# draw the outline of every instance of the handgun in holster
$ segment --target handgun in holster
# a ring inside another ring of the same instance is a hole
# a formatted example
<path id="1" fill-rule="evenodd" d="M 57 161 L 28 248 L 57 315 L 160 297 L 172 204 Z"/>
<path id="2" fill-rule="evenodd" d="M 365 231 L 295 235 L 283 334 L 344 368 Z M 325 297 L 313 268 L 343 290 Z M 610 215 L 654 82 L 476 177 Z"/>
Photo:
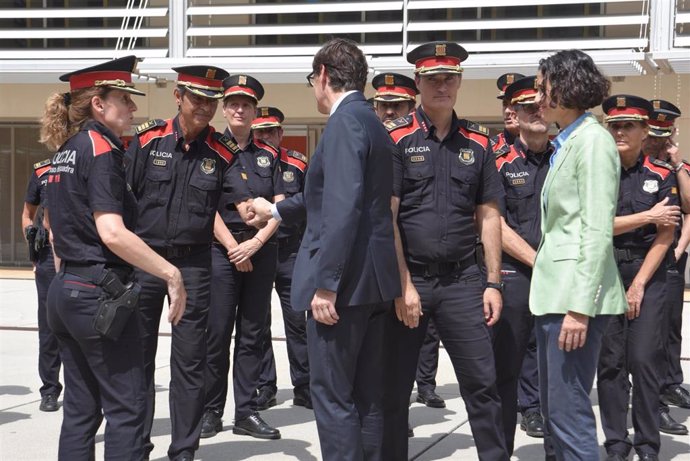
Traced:
<path id="1" fill-rule="evenodd" d="M 34 263 L 38 261 L 39 257 L 39 253 L 36 249 L 36 240 L 38 232 L 38 227 L 31 225 L 24 227 L 25 237 L 28 245 L 29 255 L 29 259 Z"/>
<path id="2" fill-rule="evenodd" d="M 115 273 L 110 270 L 104 269 L 104 273 L 101 280 L 98 284 L 104 290 L 104 295 L 101 297 L 99 307 L 95 318 L 93 324 L 94 329 L 101 335 L 114 341 L 118 340 L 132 313 L 137 307 L 141 288 L 136 282 L 130 282 L 124 285 Z"/>
<path id="3" fill-rule="evenodd" d="M 481 241 L 477 240 L 475 246 L 475 259 L 478 267 L 482 270 L 484 270 L 485 264 L 484 249 L 483 244 Z"/>

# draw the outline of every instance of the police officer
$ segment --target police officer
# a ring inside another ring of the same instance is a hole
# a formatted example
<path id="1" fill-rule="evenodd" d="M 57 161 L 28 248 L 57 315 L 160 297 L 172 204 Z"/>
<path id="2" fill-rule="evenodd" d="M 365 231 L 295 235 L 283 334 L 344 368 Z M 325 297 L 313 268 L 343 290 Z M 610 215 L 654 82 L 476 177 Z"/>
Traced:
<path id="1" fill-rule="evenodd" d="M 652 105 L 645 99 L 628 95 L 613 95 L 602 103 L 608 129 L 615 139 L 621 161 L 621 177 L 616 217 L 614 221 L 614 256 L 625 287 L 629 307 L 627 312 L 611 319 L 603 338 L 597 374 L 597 385 L 602 425 L 606 439 L 604 443 L 608 455 L 607 460 L 616 461 L 626 459 L 633 448 L 641 460 L 658 460 L 660 441 L 658 425 L 658 409 L 660 382 L 658 364 L 664 358 L 662 336 L 665 318 L 663 310 L 666 291 L 666 269 L 664 258 L 673 241 L 674 226 L 648 225 L 637 227 L 634 223 L 641 213 L 646 212 L 665 197 L 677 204 L 677 188 L 673 169 L 668 163 L 642 155 L 642 142 L 648 131 L 647 121 L 652 111 Z M 632 418 L 635 434 L 632 442 L 628 437 L 627 416 L 630 388 L 628 374 L 632 375 Z"/>
<path id="2" fill-rule="evenodd" d="M 38 370 L 42 385 L 39 391 L 41 395 L 40 411 L 50 412 L 59 410 L 58 399 L 63 387 L 59 380 L 61 361 L 59 354 L 57 339 L 48 326 L 46 315 L 46 299 L 49 286 L 55 274 L 55 268 L 52 250 L 49 240 L 48 230 L 44 227 L 43 212 L 45 204 L 46 189 L 51 163 L 50 158 L 33 164 L 33 171 L 29 180 L 25 197 L 22 215 L 22 226 L 29 249 L 29 256 L 34 268 L 35 280 L 38 302 L 38 320 L 39 342 Z"/>
<path id="3" fill-rule="evenodd" d="M 135 129 L 136 134 L 127 151 L 127 179 L 138 201 L 138 215 L 136 233 L 158 253 L 180 269 L 189 292 L 182 320 L 172 327 L 170 406 L 172 425 L 172 441 L 167 453 L 170 459 L 192 459 L 199 442 L 205 394 L 206 331 L 211 287 L 211 246 L 215 217 L 223 194 L 224 203 L 239 203 L 249 198 L 250 194 L 235 158 L 242 150 L 230 139 L 216 132 L 209 124 L 217 109 L 218 101 L 222 96 L 222 79 L 229 74 L 223 70 L 212 66 L 187 66 L 173 69 L 178 73 L 174 95 L 179 111 L 178 116 L 165 120 L 149 120 Z M 159 323 L 165 295 L 165 288 L 161 281 L 137 270 L 137 278 L 142 287 L 140 307 L 142 313 L 145 369 L 148 396 L 146 426 L 144 434 L 147 456 L 153 448 L 150 438 L 154 412 L 154 375 Z"/>
<path id="4" fill-rule="evenodd" d="M 160 278 L 171 302 L 170 322 L 180 321 L 186 296 L 180 271 L 155 253 L 131 231 L 136 212 L 136 203 L 126 184 L 123 160 L 124 152 L 120 137 L 130 127 L 133 113 L 137 108 L 129 94 L 143 95 L 131 84 L 131 74 L 137 61 L 133 55 L 63 75 L 59 78 L 70 83 L 70 93 L 52 95 L 47 101 L 40 141 L 58 151 L 53 157 L 47 186 L 48 220 L 53 231 L 55 256 L 61 260 L 60 270 L 51 284 L 48 295 L 48 323 L 57 337 L 64 366 L 65 391 L 58 460 L 94 460 L 95 436 L 104 416 L 107 421 L 105 433 L 105 459 L 141 460 L 144 456 L 143 437 L 145 409 L 145 387 L 139 313 L 136 307 L 136 286 L 130 284 L 133 266 Z M 108 319 L 114 308 L 118 310 L 113 319 L 118 323 L 109 325 L 99 320 Z"/>
<path id="5" fill-rule="evenodd" d="M 550 158 L 553 150 L 548 133 L 549 124 L 543 119 L 535 102 L 537 93 L 536 76 L 529 76 L 517 80 L 506 88 L 504 97 L 513 108 L 520 132 L 511 146 L 506 145 L 496 152 L 496 166 L 501 177 L 506 194 L 503 205 L 502 230 L 503 253 L 501 274 L 505 284 L 504 308 L 500 319 L 493 328 L 494 338 L 494 356 L 496 364 L 497 384 L 502 403 L 504 428 L 509 455 L 513 453 L 516 422 L 518 381 L 529 340 L 533 333 L 534 321 L 529 309 L 529 292 L 532 269 L 541 237 L 541 192 L 548 172 Z M 543 434 L 543 422 L 538 408 L 522 416 L 527 428 L 533 431 L 538 430 Z"/>
<path id="6" fill-rule="evenodd" d="M 270 396 L 255 393 L 259 384 L 265 337 L 270 320 L 271 294 L 277 263 L 277 244 L 274 235 L 279 223 L 274 219 L 258 231 L 244 223 L 229 194 L 223 194 L 214 228 L 215 241 L 212 248 L 212 284 L 207 331 L 206 391 L 202 432 L 202 437 L 211 437 L 222 429 L 222 421 L 227 395 L 229 363 L 229 349 L 233 327 L 236 323 L 234 361 L 232 373 L 235 405 L 233 433 L 265 439 L 280 439 L 280 432 L 266 423 L 256 410 L 275 405 L 275 392 Z M 252 196 L 276 202 L 284 198 L 277 149 L 252 137 L 251 125 L 256 115 L 257 102 L 263 97 L 264 90 L 259 81 L 248 75 L 232 75 L 223 80 L 223 114 L 228 123 L 224 135 L 239 147 L 237 161 L 241 168 Z"/>
<path id="7" fill-rule="evenodd" d="M 275 281 L 275 288 L 280 300 L 284 325 L 291 380 L 293 387 L 293 405 L 305 407 L 311 409 L 312 405 L 309 383 L 309 369 L 306 334 L 306 313 L 293 310 L 290 301 L 290 294 L 294 264 L 305 226 L 305 221 L 301 220 L 290 225 L 281 222 L 277 232 L 278 260 Z M 303 192 L 308 159 L 301 153 L 281 146 L 284 131 L 282 127 L 285 115 L 276 107 L 258 107 L 257 117 L 252 123 L 252 131 L 254 138 L 279 149 L 279 165 L 286 198 Z M 277 389 L 277 379 L 274 355 L 272 347 L 269 312 L 260 377 L 257 391 L 264 405 L 274 403 Z"/>
<path id="8" fill-rule="evenodd" d="M 512 104 L 504 97 L 506 88 L 517 80 L 522 79 L 524 75 L 517 73 L 507 73 L 502 75 L 497 79 L 496 84 L 499 91 L 497 98 L 502 101 L 502 113 L 504 125 L 504 130 L 500 133 L 490 139 L 492 149 L 495 152 L 507 145 L 512 145 L 519 132 L 514 110 Z"/>
<path id="9" fill-rule="evenodd" d="M 414 110 L 416 103 L 416 95 L 419 93 L 413 79 L 397 73 L 382 73 L 374 77 L 372 84 L 376 92 L 373 99 L 378 117 L 385 123 L 407 115 Z M 445 401 L 436 392 L 436 383 L 435 379 L 438 367 L 439 350 L 440 340 L 433 321 L 429 321 L 427 332 L 420 354 L 416 376 L 418 394 L 416 398 L 417 402 L 422 403 L 431 408 L 445 408 Z M 414 435 L 411 428 L 408 435 Z"/>
<path id="10" fill-rule="evenodd" d="M 687 427 L 675 421 L 669 412 L 669 405 L 674 405 L 690 409 L 690 396 L 687 390 L 681 386 L 683 379 L 680 357 L 683 298 L 685 283 L 684 277 L 687 261 L 686 250 L 690 241 L 690 221 L 685 214 L 681 226 L 676 229 L 673 248 L 668 257 L 666 312 L 668 316 L 668 334 L 663 335 L 666 340 L 665 348 L 666 362 L 661 375 L 660 432 L 683 435 L 688 433 Z M 684 209 L 690 206 L 690 202 L 686 198 L 686 193 L 690 192 L 690 165 L 681 158 L 679 151 L 672 138 L 675 130 L 674 122 L 681 114 L 680 110 L 670 102 L 656 99 L 650 101 L 654 109 L 648 121 L 649 133 L 643 144 L 645 154 L 671 164 L 674 168 L 682 205 Z"/>
<path id="11" fill-rule="evenodd" d="M 415 82 L 420 92 L 421 104 L 413 114 L 386 124 L 398 148 L 394 156 L 394 183 L 392 204 L 395 227 L 396 244 L 403 294 L 388 317 L 386 392 L 384 396 L 384 459 L 407 459 L 407 440 L 405 428 L 408 417 L 408 403 L 414 380 L 420 348 L 425 336 L 428 319 L 433 319 L 454 367 L 467 410 L 474 439 L 480 459 L 508 460 L 503 428 L 489 327 L 498 321 L 501 310 L 500 256 L 501 236 L 499 201 L 503 196 L 503 190 L 489 142 L 487 129 L 473 122 L 457 118 L 453 111 L 461 81 L 461 63 L 467 56 L 466 50 L 454 42 L 433 42 L 416 47 L 406 58 L 415 65 Z M 475 216 L 484 246 L 487 271 L 486 279 L 475 261 Z"/>

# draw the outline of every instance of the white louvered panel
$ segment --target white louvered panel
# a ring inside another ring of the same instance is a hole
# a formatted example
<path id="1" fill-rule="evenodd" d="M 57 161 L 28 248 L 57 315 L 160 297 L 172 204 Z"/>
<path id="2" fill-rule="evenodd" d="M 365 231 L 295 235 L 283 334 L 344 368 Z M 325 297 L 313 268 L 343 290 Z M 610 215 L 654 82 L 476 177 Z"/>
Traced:
<path id="1" fill-rule="evenodd" d="M 167 15 L 168 8 L 136 8 L 132 9 L 122 8 L 99 8 L 79 9 L 71 8 L 49 9 L 42 9 L 27 8 L 23 9 L 1 9 L 0 16 L 4 19 L 42 19 L 65 18 L 120 18 L 136 16 L 143 17 L 163 17 Z"/>
<path id="2" fill-rule="evenodd" d="M 518 21 L 511 19 L 496 20 L 492 19 L 487 20 L 415 22 L 408 25 L 407 31 L 450 30 L 482 30 L 548 28 L 624 25 L 639 25 L 646 24 L 649 19 L 647 15 L 634 15 L 618 16 L 600 15 L 602 16 L 555 18 L 522 18 Z"/>
<path id="3" fill-rule="evenodd" d="M 163 37 L 167 36 L 168 28 L 145 28 L 133 30 L 131 29 L 104 29 L 100 28 L 88 29 L 55 29 L 44 29 L 0 30 L 0 39 L 61 39 L 84 38 L 114 38 L 123 37 L 127 38 L 134 37 Z"/>
<path id="4" fill-rule="evenodd" d="M 407 8 L 411 10 L 449 8 L 476 8 L 530 6 L 565 5 L 580 4 L 630 3 L 636 2 L 641 3 L 646 0 L 546 0 L 542 0 L 522 1 L 518 3 L 514 0 L 480 0 L 479 2 L 476 0 L 410 0 L 408 4 Z"/>
<path id="5" fill-rule="evenodd" d="M 306 4 L 274 4 L 262 5 L 258 4 L 244 5 L 220 6 L 204 6 L 188 7 L 187 14 L 191 16 L 198 15 L 206 15 L 210 16 L 223 15 L 250 15 L 273 14 L 312 13 L 353 12 L 382 11 L 394 11 L 401 10 L 403 6 L 403 1 L 395 0 L 397 1 L 384 1 L 361 3 L 339 2 L 326 4 L 318 2 Z"/>
<path id="6" fill-rule="evenodd" d="M 268 26 L 256 25 L 229 27 L 190 27 L 188 30 L 188 36 L 216 36 L 279 35 L 327 34 L 377 33 L 384 32 L 402 32 L 402 23 L 358 23 L 356 24 L 321 24 L 307 25 L 305 24 Z"/>
<path id="7" fill-rule="evenodd" d="M 257 46 L 251 47 L 206 48 L 202 47 L 188 48 L 187 56 L 192 57 L 233 56 L 241 57 L 262 56 L 304 56 L 313 57 L 321 46 L 315 45 L 313 46 L 293 46 L 271 47 L 261 47 Z M 361 48 L 366 55 L 376 55 L 401 54 L 402 48 L 402 44 L 384 44 L 362 45 Z"/>

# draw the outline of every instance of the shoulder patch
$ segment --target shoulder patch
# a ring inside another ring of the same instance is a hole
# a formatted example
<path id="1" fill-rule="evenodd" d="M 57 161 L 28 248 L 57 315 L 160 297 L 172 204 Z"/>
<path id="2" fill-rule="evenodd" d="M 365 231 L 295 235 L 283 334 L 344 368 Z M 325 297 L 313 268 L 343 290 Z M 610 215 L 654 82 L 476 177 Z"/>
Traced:
<path id="1" fill-rule="evenodd" d="M 39 162 L 33 164 L 33 166 L 34 170 L 38 170 L 42 168 L 43 167 L 51 165 L 51 159 L 46 159 Z"/>
<path id="2" fill-rule="evenodd" d="M 256 139 L 252 142 L 258 147 L 271 153 L 274 159 L 278 158 L 279 157 L 279 153 L 277 149 L 271 144 L 267 142 L 260 140 Z"/>
<path id="3" fill-rule="evenodd" d="M 307 157 L 303 154 L 297 151 L 292 150 L 288 150 L 287 153 L 288 156 L 299 160 L 306 164 L 308 163 L 308 161 Z"/>
<path id="4" fill-rule="evenodd" d="M 138 135 L 147 131 L 155 127 L 166 126 L 166 121 L 159 119 L 151 119 L 137 126 L 134 131 Z"/>
<path id="5" fill-rule="evenodd" d="M 503 166 L 507 164 L 511 164 L 514 160 L 520 157 L 515 147 L 511 146 L 505 145 L 505 152 L 500 155 L 496 155 L 496 164 L 497 170 L 501 170 Z M 500 149 L 503 150 L 503 148 Z"/>
<path id="6" fill-rule="evenodd" d="M 94 157 L 110 152 L 113 148 L 112 144 L 100 133 L 89 129 L 88 134 L 92 146 L 92 150 Z"/>
<path id="7" fill-rule="evenodd" d="M 655 158 L 651 158 L 648 156 L 646 156 L 642 165 L 650 171 L 656 174 L 664 181 L 674 171 L 672 166 L 666 162 Z"/>
<path id="8" fill-rule="evenodd" d="M 413 115 L 407 115 L 397 119 L 388 121 L 383 124 L 389 132 L 393 131 L 399 128 L 408 126 L 412 124 L 413 120 Z"/>

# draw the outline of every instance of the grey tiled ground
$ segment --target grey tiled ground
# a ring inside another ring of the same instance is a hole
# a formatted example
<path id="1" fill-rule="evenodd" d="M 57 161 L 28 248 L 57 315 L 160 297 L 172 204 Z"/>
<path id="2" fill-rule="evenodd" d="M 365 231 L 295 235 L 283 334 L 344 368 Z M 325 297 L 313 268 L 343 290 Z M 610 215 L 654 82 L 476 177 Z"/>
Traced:
<path id="1" fill-rule="evenodd" d="M 43 413 L 38 411 L 40 383 L 37 374 L 36 302 L 33 280 L 0 279 L 0 460 L 50 460 L 56 458 L 58 436 L 61 422 L 61 412 Z M 320 452 L 312 411 L 291 405 L 292 394 L 279 304 L 274 296 L 272 327 L 279 379 L 278 406 L 262 413 L 266 420 L 280 428 L 283 438 L 278 441 L 263 441 L 231 434 L 231 421 L 225 420 L 225 430 L 214 438 L 202 440 L 196 460 L 319 460 Z M 438 378 L 438 391 L 447 401 L 447 409 L 430 409 L 415 403 L 411 407 L 410 418 L 416 436 L 410 440 L 410 456 L 420 461 L 443 460 L 477 460 L 466 415 L 447 355 L 442 351 Z M 170 337 L 162 336 L 159 343 L 156 379 L 158 385 L 156 397 L 157 410 L 153 433 L 156 446 L 152 459 L 165 460 L 170 431 L 168 404 L 168 394 Z M 662 460 L 690 460 L 690 439 L 686 436 L 669 436 L 662 434 Z M 518 429 L 514 460 L 535 461 L 543 459 L 541 440 L 528 437 Z M 672 415 L 681 422 L 690 425 L 690 410 L 672 408 Z M 97 445 L 97 459 L 103 459 L 102 426 Z M 685 337 L 690 339 L 690 309 L 686 308 Z M 683 357 L 690 357 L 690 341 L 685 341 Z M 686 377 L 690 379 L 690 362 L 683 361 Z M 229 396 L 228 411 L 232 413 L 232 398 Z M 168 325 L 162 324 L 161 331 L 169 331 Z"/>

